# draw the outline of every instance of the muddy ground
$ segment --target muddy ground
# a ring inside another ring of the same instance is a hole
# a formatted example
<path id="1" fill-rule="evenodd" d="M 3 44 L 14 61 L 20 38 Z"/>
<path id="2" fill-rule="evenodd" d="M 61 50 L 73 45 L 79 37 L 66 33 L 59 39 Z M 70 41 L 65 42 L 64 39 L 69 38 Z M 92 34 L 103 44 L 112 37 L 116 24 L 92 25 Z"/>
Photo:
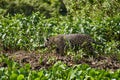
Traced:
<path id="1" fill-rule="evenodd" d="M 19 51 L 13 52 L 6 52 L 6 53 L 4 52 L 8 57 L 9 58 L 17 62 L 22 66 L 27 63 L 29 63 L 31 65 L 31 69 L 38 70 L 41 68 L 48 68 L 54 64 L 54 63 L 58 61 L 62 61 L 64 63 L 69 66 L 72 66 L 76 64 L 87 64 L 93 68 L 102 69 L 109 69 L 113 70 L 120 69 L 120 60 L 117 59 L 115 55 L 109 56 L 102 56 L 102 55 L 95 58 L 91 57 L 85 57 L 85 56 L 80 59 L 75 60 L 75 58 L 69 55 L 70 56 L 61 56 L 54 53 L 49 53 L 43 54 L 32 52 L 21 51 L 23 50 Z M 0 63 L 0 67 L 5 66 L 5 65 L 8 66 L 5 63 Z"/>

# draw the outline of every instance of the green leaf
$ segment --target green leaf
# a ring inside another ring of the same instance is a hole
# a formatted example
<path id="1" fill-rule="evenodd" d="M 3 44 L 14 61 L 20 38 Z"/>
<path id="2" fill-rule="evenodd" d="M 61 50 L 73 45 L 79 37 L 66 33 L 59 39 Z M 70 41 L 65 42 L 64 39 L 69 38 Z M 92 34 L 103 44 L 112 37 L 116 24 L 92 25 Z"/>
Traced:
<path id="1" fill-rule="evenodd" d="M 3 61 L 1 57 L 0 58 L 0 63 Z"/>
<path id="2" fill-rule="evenodd" d="M 40 78 L 36 78 L 33 80 L 40 80 Z"/>
<path id="3" fill-rule="evenodd" d="M 24 80 L 24 75 L 20 74 L 17 78 L 17 80 Z"/>
<path id="4" fill-rule="evenodd" d="M 14 73 L 12 73 L 11 77 L 10 75 L 10 80 L 16 80 L 18 75 Z"/>
<path id="5" fill-rule="evenodd" d="M 38 72 L 38 76 L 41 78 L 44 74 L 43 75 L 43 71 L 39 71 L 41 72 Z"/>
<path id="6" fill-rule="evenodd" d="M 27 64 L 25 64 L 25 69 L 30 70 L 31 67 L 29 63 Z"/>

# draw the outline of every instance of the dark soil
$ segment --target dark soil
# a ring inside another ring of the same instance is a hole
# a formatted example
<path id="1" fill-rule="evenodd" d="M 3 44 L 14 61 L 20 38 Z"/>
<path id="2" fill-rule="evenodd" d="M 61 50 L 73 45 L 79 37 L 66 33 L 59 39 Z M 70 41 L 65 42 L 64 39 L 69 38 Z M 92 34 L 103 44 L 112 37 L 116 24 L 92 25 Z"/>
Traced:
<path id="1" fill-rule="evenodd" d="M 41 53 L 29 52 L 24 51 L 20 50 L 22 51 L 11 52 L 7 52 L 6 54 L 8 57 L 9 58 L 17 62 L 22 66 L 26 64 L 27 63 L 29 63 L 31 65 L 31 69 L 38 70 L 41 68 L 48 68 L 54 64 L 54 63 L 58 61 L 62 61 L 64 63 L 69 66 L 72 66 L 76 64 L 87 64 L 93 68 L 102 69 L 109 69 L 113 70 L 120 69 L 120 61 L 116 58 L 115 54 L 114 56 L 99 56 L 94 58 L 92 57 L 85 57 L 85 56 L 80 59 L 75 60 L 74 57 L 70 56 L 61 56 L 57 54 L 53 53 L 39 54 Z M 4 63 L 0 63 L 0 66 L 6 67 L 7 65 Z"/>

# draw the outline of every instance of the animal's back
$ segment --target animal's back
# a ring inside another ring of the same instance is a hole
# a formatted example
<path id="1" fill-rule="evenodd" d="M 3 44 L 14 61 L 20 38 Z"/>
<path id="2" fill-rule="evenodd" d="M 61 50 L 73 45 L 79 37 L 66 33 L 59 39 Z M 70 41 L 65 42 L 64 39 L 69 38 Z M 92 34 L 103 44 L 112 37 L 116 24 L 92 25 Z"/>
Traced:
<path id="1" fill-rule="evenodd" d="M 76 44 L 82 44 L 84 42 L 93 42 L 94 41 L 89 35 L 83 34 L 70 34 L 66 35 L 60 35 L 63 36 L 64 39 L 70 41 L 74 44 L 78 43 Z"/>

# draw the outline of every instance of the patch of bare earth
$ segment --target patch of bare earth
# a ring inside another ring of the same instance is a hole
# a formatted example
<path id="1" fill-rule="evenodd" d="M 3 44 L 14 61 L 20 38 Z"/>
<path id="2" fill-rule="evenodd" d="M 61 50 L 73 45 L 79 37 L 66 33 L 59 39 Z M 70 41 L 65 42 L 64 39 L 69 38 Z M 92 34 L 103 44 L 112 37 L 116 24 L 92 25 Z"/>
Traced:
<path id="1" fill-rule="evenodd" d="M 74 57 L 68 56 L 61 56 L 57 54 L 53 53 L 40 54 L 33 52 L 19 51 L 15 51 L 17 52 L 11 52 L 7 53 L 8 58 L 9 58 L 17 62 L 22 66 L 26 64 L 27 63 L 29 63 L 31 65 L 31 69 L 37 70 L 41 68 L 48 68 L 54 64 L 54 63 L 58 61 L 62 61 L 64 63 L 69 66 L 72 66 L 76 64 L 87 64 L 91 66 L 92 68 L 103 69 L 109 69 L 113 70 L 120 69 L 120 61 L 118 60 L 117 59 L 115 56 L 109 57 L 111 56 L 106 57 L 108 56 L 99 56 L 95 58 L 91 57 L 84 57 L 76 61 L 72 58 Z M 6 66 L 6 65 L 1 63 L 0 66 Z"/>

